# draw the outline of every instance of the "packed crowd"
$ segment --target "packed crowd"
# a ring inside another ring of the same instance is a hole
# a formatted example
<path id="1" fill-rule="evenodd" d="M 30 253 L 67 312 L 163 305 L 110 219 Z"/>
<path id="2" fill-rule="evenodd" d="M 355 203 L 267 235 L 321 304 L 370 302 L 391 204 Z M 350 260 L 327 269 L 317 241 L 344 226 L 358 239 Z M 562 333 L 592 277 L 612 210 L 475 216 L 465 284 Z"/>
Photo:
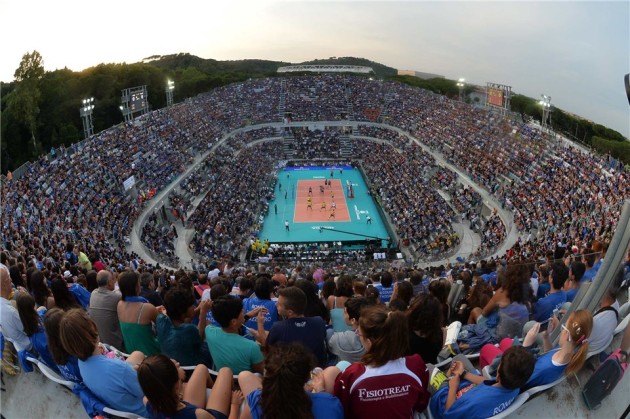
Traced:
<path id="1" fill-rule="evenodd" d="M 281 157 L 281 150 L 277 142 L 268 142 L 243 149 L 235 156 L 223 152 L 220 147 L 210 158 L 208 175 L 212 182 L 208 191 L 194 213 L 187 221 L 187 227 L 196 229 L 196 234 L 190 244 L 191 249 L 202 258 L 229 257 L 236 257 L 241 250 L 245 248 L 251 236 L 260 229 L 258 216 L 266 204 L 267 198 L 272 194 L 275 181 L 275 164 Z"/>
<path id="2" fill-rule="evenodd" d="M 341 132 L 336 128 L 327 128 L 324 130 L 316 130 L 312 131 L 307 128 L 293 128 L 292 133 L 294 140 L 294 157 L 307 160 L 325 158 L 329 159 L 341 157 L 340 148 L 340 140 Z"/>
<path id="3" fill-rule="evenodd" d="M 595 312 L 578 309 L 561 322 L 562 310 L 569 308 L 579 284 L 595 281 L 607 246 L 596 239 L 577 251 L 559 246 L 546 263 L 511 264 L 504 260 L 420 270 L 409 268 L 372 268 L 364 272 L 328 270 L 317 264 L 248 269 L 216 261 L 209 263 L 207 272 L 169 271 L 131 264 L 119 272 L 97 261 L 89 266 L 80 251 L 68 250 L 62 266 L 51 262 L 40 268 L 36 261 L 14 250 L 0 253 L 1 322 L 5 341 L 21 355 L 37 357 L 65 379 L 82 385 L 78 390 L 90 417 L 101 413 L 104 406 L 146 417 L 267 417 L 364 418 L 407 417 L 430 408 L 433 417 L 491 417 L 508 408 L 520 391 L 551 383 L 584 367 L 587 353 L 606 351 L 618 321 L 620 284 L 630 273 L 630 251 Z M 440 370 L 435 364 L 456 352 L 480 354 L 478 366 L 460 354 Z M 461 285 L 464 291 L 460 299 L 449 303 L 450 288 Z M 5 352 L 3 368 L 9 368 L 15 360 L 10 352 Z M 551 344 L 550 333 L 562 327 L 557 345 Z M 630 333 L 626 332 L 621 348 L 630 348 Z M 208 366 L 217 371 L 212 379 Z"/>
<path id="4" fill-rule="evenodd" d="M 363 159 L 363 164 L 376 198 L 387 213 L 396 229 L 401 240 L 406 240 L 419 248 L 431 243 L 435 238 L 443 233 L 449 236 L 453 233 L 451 223 L 454 212 L 434 188 L 430 186 L 428 180 L 420 176 L 427 168 L 434 164 L 433 158 L 416 145 L 408 146 L 404 153 L 383 144 L 377 144 L 371 141 L 361 140 L 357 149 L 357 157 Z M 443 246 L 436 246 L 435 250 L 443 252 L 447 250 L 446 241 L 438 240 Z M 384 155 L 389 157 L 383 160 Z"/>

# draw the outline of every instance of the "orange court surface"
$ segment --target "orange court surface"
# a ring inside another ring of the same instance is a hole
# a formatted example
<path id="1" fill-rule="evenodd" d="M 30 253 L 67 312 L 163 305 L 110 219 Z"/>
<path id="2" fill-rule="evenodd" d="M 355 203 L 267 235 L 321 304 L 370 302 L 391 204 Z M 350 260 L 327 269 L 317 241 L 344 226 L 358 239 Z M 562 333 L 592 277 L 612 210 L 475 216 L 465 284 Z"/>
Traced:
<path id="1" fill-rule="evenodd" d="M 294 222 L 347 222 L 351 221 L 347 203 L 341 181 L 337 179 L 331 179 L 331 186 L 325 186 L 322 194 L 320 187 L 324 185 L 324 180 L 298 180 L 297 184 L 295 208 L 294 213 Z M 333 200 L 333 193 L 336 206 L 335 217 L 331 219 L 331 207 Z M 309 188 L 313 191 L 311 195 L 312 208 L 308 208 Z M 322 202 L 325 202 L 326 208 L 322 209 Z"/>

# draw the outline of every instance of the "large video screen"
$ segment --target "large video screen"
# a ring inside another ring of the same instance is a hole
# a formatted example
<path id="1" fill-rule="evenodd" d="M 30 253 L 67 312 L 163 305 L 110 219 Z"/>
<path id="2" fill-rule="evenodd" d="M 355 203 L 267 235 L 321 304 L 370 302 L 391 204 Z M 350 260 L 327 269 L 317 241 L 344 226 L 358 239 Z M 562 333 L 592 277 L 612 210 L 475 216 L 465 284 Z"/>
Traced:
<path id="1" fill-rule="evenodd" d="M 488 96 L 488 103 L 491 105 L 499 107 L 503 107 L 504 105 L 504 93 L 502 89 L 495 88 L 491 88 L 489 87 L 487 92 Z"/>

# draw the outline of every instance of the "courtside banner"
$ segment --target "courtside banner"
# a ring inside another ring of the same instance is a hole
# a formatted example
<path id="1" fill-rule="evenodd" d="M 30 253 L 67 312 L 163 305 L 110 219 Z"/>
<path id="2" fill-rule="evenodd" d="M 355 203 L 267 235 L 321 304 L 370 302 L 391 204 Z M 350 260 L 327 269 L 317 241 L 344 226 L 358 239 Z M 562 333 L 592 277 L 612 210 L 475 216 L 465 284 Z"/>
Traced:
<path id="1" fill-rule="evenodd" d="M 351 166 L 288 166 L 283 169 L 286 171 L 300 171 L 321 170 L 351 170 L 354 168 Z"/>

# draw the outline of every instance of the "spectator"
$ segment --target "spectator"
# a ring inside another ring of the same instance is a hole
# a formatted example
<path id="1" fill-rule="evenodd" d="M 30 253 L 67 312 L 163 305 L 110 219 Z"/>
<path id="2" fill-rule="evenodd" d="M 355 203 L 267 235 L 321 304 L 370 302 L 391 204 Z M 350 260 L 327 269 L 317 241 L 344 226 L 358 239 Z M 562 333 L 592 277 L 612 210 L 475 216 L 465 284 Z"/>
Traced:
<path id="1" fill-rule="evenodd" d="M 60 340 L 59 331 L 60 324 L 65 312 L 58 308 L 54 308 L 46 312 L 44 320 L 44 324 L 48 345 L 48 349 L 57 368 L 64 379 L 78 383 L 83 382 L 78 363 L 78 358 L 67 353 L 63 347 Z"/>
<path id="2" fill-rule="evenodd" d="M 454 359 L 448 373 L 450 380 L 444 381 L 431 398 L 430 409 L 434 418 L 479 417 L 491 417 L 507 409 L 519 393 L 520 388 L 526 383 L 532 374 L 535 362 L 532 354 L 521 347 L 511 347 L 504 353 L 498 368 L 497 380 L 485 380 L 483 376 L 473 373 L 474 368 L 464 355 L 459 355 Z"/>
<path id="3" fill-rule="evenodd" d="M 318 288 L 314 283 L 304 279 L 295 281 L 295 286 L 303 291 L 307 298 L 307 306 L 304 315 L 307 317 L 313 317 L 317 316 L 322 318 L 327 324 L 330 320 L 329 312 L 324 304 L 318 296 Z"/>
<path id="4" fill-rule="evenodd" d="M 307 349 L 316 357 L 319 366 L 324 366 L 327 360 L 326 349 L 326 329 L 324 321 L 318 317 L 304 317 L 304 312 L 307 303 L 306 296 L 303 291 L 296 287 L 290 287 L 279 290 L 278 312 L 285 320 L 274 323 L 265 342 L 270 346 L 295 342 L 301 343 Z"/>
<path id="5" fill-rule="evenodd" d="M 241 418 L 250 418 L 259 419 L 268 418 L 287 419 L 313 417 L 315 419 L 340 419 L 344 417 L 342 407 L 338 399 L 333 396 L 322 391 L 323 387 L 307 392 L 305 386 L 312 375 L 311 371 L 315 364 L 312 354 L 302 346 L 297 344 L 289 344 L 270 348 L 265 364 L 265 370 L 262 379 L 250 372 L 241 372 L 238 377 L 239 385 L 247 400 Z"/>
<path id="6" fill-rule="evenodd" d="M 353 295 L 352 278 L 347 275 L 342 275 L 337 280 L 334 295 L 328 297 L 327 302 L 327 309 L 329 310 L 332 327 L 334 332 L 350 331 L 350 326 L 347 325 L 344 319 L 344 306 L 346 301 Z"/>
<path id="7" fill-rule="evenodd" d="M 419 355 L 405 356 L 409 349 L 407 319 L 402 312 L 388 312 L 384 306 L 368 307 L 362 312 L 359 322 L 358 334 L 366 351 L 361 360 L 347 368 L 337 376 L 334 386 L 334 393 L 342 402 L 346 418 L 384 417 L 408 417 L 412 411 L 423 412 L 428 403 L 429 395 L 427 389 L 429 375 L 425 365 Z M 396 397 L 382 397 L 385 393 Z M 329 367 L 334 371 L 336 367 Z"/>
<path id="8" fill-rule="evenodd" d="M 121 293 L 115 290 L 116 277 L 110 271 L 102 270 L 97 273 L 97 282 L 98 288 L 91 293 L 89 312 L 90 316 L 97 326 L 99 336 L 101 341 L 123 351 L 125 350 L 123 339 L 117 312 L 117 307 L 121 297 Z"/>
<path id="9" fill-rule="evenodd" d="M 79 369 L 84 383 L 92 393 L 108 406 L 114 409 L 133 413 L 146 417 L 148 413 L 143 404 L 143 392 L 139 385 L 135 368 L 145 357 L 143 353 L 137 351 L 130 354 L 126 361 L 115 358 L 109 358 L 101 354 L 96 324 L 80 309 L 72 309 L 65 314 L 61 320 L 60 327 L 60 337 L 63 348 L 70 355 L 79 358 Z"/>
<path id="10" fill-rule="evenodd" d="M 221 326 L 220 328 L 210 325 L 205 328 L 206 341 L 213 360 L 217 368 L 229 367 L 236 375 L 242 371 L 251 371 L 263 373 L 263 357 L 258 344 L 239 335 L 240 329 L 244 322 L 243 302 L 237 298 L 226 296 L 213 300 L 212 313 L 214 318 Z M 263 307 L 256 309 L 262 312 Z"/>
<path id="11" fill-rule="evenodd" d="M 586 266 L 581 262 L 575 261 L 570 264 L 568 275 L 568 278 L 565 282 L 563 289 L 566 293 L 566 302 L 572 302 L 577 294 L 583 276 L 586 270 Z"/>
<path id="12" fill-rule="evenodd" d="M 273 290 L 273 282 L 265 275 L 261 275 L 256 280 L 254 287 L 254 291 L 255 295 L 249 298 L 243 299 L 243 309 L 248 313 L 255 309 L 261 307 L 265 309 L 265 330 L 269 331 L 278 319 L 278 310 L 275 302 L 271 300 L 271 294 Z M 255 329 L 257 328 L 257 323 L 255 318 L 248 318 L 245 324 L 248 328 Z"/>
<path id="13" fill-rule="evenodd" d="M 365 308 L 374 305 L 371 301 L 364 297 L 352 297 L 346 303 L 344 310 L 344 317 L 351 330 L 333 333 L 328 340 L 328 345 L 330 352 L 337 356 L 340 361 L 346 361 L 352 363 L 359 362 L 365 352 L 365 349 L 357 333 L 361 311 Z"/>
<path id="14" fill-rule="evenodd" d="M 55 302 L 55 306 L 60 308 L 65 311 L 69 310 L 73 308 L 81 308 L 81 307 L 71 292 L 69 291 L 68 286 L 65 280 L 61 278 L 57 277 L 52 280 L 51 285 L 51 291 L 53 295 Z"/>
<path id="15" fill-rule="evenodd" d="M 13 293 L 11 280 L 8 268 L 4 264 L 0 264 L 0 318 L 3 336 L 9 341 L 14 344 L 16 351 L 28 350 L 32 348 L 31 342 L 25 331 L 18 312 L 12 303 Z"/>
<path id="16" fill-rule="evenodd" d="M 407 315 L 409 327 L 409 355 L 414 354 L 420 355 L 424 362 L 433 364 L 437 364 L 437 357 L 444 343 L 444 333 L 441 326 L 442 322 L 442 305 L 438 299 L 430 294 L 420 294 L 413 302 L 409 308 Z"/>
<path id="17" fill-rule="evenodd" d="M 160 352 L 159 344 L 152 330 L 152 323 L 156 321 L 158 310 L 139 295 L 140 290 L 139 277 L 135 271 L 124 271 L 118 278 L 119 287 L 122 297 L 117 306 L 117 312 L 121 330 L 127 351 L 139 351 L 148 356 L 156 354 Z"/>
<path id="18" fill-rule="evenodd" d="M 191 293 L 186 290 L 177 287 L 170 290 L 166 295 L 164 300 L 166 312 L 158 314 L 156 321 L 157 339 L 162 353 L 186 366 L 193 366 L 204 363 L 211 368 L 212 364 L 206 346 L 203 342 L 205 319 L 200 317 L 199 328 L 192 324 L 195 307 L 195 302 Z"/>
<path id="19" fill-rule="evenodd" d="M 42 271 L 36 270 L 31 274 L 30 289 L 38 307 L 43 307 L 47 309 L 53 308 L 55 305 L 55 301 L 49 288 L 44 274 Z"/>
<path id="20" fill-rule="evenodd" d="M 553 310 L 557 309 L 559 310 L 566 301 L 566 293 L 562 288 L 569 275 L 567 267 L 562 262 L 555 262 L 550 273 L 550 281 L 551 288 L 547 296 L 538 300 L 534 306 L 533 315 L 534 320 L 538 322 L 542 322 L 548 319 L 552 316 Z"/>
<path id="21" fill-rule="evenodd" d="M 145 272 L 140 275 L 140 283 L 141 287 L 140 296 L 146 299 L 150 303 L 157 307 L 163 305 L 163 301 L 158 292 L 155 291 L 155 282 L 154 275 L 149 272 Z"/>
<path id="22" fill-rule="evenodd" d="M 203 365 L 198 365 L 193 372 L 187 383 L 184 383 L 185 371 L 165 355 L 159 354 L 145 359 L 138 367 L 138 381 L 147 399 L 146 409 L 149 414 L 148 418 L 154 419 L 167 417 L 176 419 L 193 418 L 206 418 L 227 419 L 229 414 L 231 418 L 237 418 L 240 404 L 243 399 L 241 391 L 232 391 L 232 373 L 229 368 L 222 368 L 214 383 L 210 377 L 207 368 Z M 206 389 L 212 389 L 208 397 Z"/>
<path id="23" fill-rule="evenodd" d="M 40 314 L 35 308 L 35 302 L 32 296 L 27 293 L 22 293 L 17 297 L 16 304 L 20 320 L 23 326 L 24 333 L 30 340 L 32 347 L 45 363 L 54 370 L 58 370 L 51 356 L 49 350 L 42 318 L 43 314 Z"/>
<path id="24" fill-rule="evenodd" d="M 387 271 L 374 275 L 372 279 L 375 283 L 375 288 L 378 289 L 381 303 L 386 304 L 390 301 L 393 291 L 393 278 L 390 272 Z"/>

